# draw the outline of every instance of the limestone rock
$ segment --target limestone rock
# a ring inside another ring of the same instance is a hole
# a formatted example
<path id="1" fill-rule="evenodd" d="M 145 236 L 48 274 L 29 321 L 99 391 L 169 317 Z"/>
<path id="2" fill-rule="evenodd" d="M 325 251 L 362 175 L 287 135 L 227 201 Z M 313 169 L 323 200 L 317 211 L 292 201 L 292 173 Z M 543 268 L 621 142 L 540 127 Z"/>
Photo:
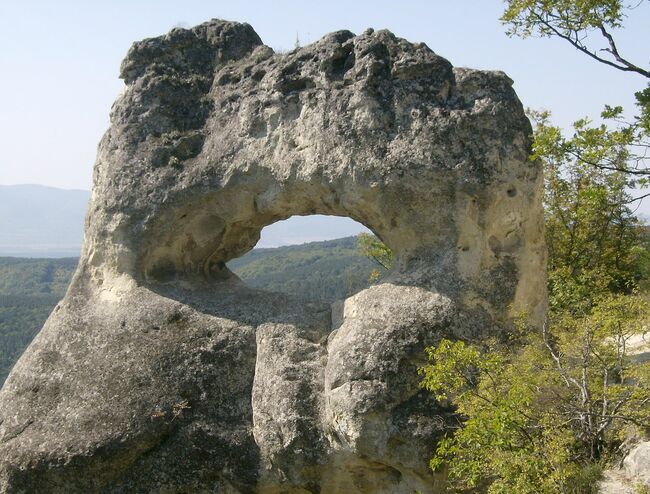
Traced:
<path id="1" fill-rule="evenodd" d="M 111 110 L 111 125 L 99 147 L 82 257 L 68 293 L 14 368 L 0 394 L 0 493 L 222 492 L 433 493 L 440 489 L 426 462 L 454 415 L 417 386 L 425 347 L 444 337 L 472 340 L 505 332 L 513 315 L 525 310 L 538 321 L 545 308 L 545 252 L 542 227 L 540 168 L 528 159 L 531 129 L 509 80 L 503 73 L 456 68 L 422 43 L 411 43 L 385 31 L 335 32 L 310 45 L 282 55 L 274 54 L 247 24 L 214 20 L 191 29 L 175 29 L 165 36 L 134 43 L 120 69 L 127 87 Z M 382 282 L 343 301 L 336 309 L 247 288 L 224 264 L 254 247 L 264 226 L 293 215 L 346 215 L 370 227 L 396 254 L 395 268 Z"/>
<path id="2" fill-rule="evenodd" d="M 603 472 L 603 477 L 598 486 L 598 492 L 601 494 L 636 494 L 650 488 L 650 441 L 642 441 L 632 447 L 628 452 L 624 458 L 620 468 L 611 467 Z"/>
<path id="3" fill-rule="evenodd" d="M 639 444 L 632 448 L 624 460 L 623 466 L 627 476 L 635 482 L 641 484 L 650 489 L 650 440 Z"/>

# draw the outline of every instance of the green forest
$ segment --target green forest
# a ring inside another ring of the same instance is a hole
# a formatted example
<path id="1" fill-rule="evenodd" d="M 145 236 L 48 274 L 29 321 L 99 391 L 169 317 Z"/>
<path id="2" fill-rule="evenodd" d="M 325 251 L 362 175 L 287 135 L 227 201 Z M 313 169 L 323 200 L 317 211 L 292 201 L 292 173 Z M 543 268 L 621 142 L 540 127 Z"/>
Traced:
<path id="1" fill-rule="evenodd" d="M 243 256 L 230 262 L 228 266 L 250 286 L 263 289 L 283 292 L 300 298 L 330 302 L 350 295 L 367 286 L 374 264 L 359 252 L 355 236 L 341 239 L 268 249 L 255 249 Z M 77 264 L 77 258 L 43 259 L 0 257 L 0 385 L 4 382 L 9 370 L 40 329 L 57 302 L 63 297 Z"/>
<path id="2" fill-rule="evenodd" d="M 55 305 L 64 295 L 71 277 L 77 265 L 77 258 L 49 259 L 30 259 L 6 257 L 0 257 L 0 383 L 3 383 L 10 369 L 23 351 L 40 329 Z"/>
<path id="3" fill-rule="evenodd" d="M 300 298 L 330 302 L 344 298 L 366 287 L 370 276 L 374 269 L 374 263 L 358 251 L 356 236 L 341 239 L 268 249 L 255 249 L 238 259 L 231 261 L 228 265 L 239 277 L 252 287 L 281 292 Z"/>

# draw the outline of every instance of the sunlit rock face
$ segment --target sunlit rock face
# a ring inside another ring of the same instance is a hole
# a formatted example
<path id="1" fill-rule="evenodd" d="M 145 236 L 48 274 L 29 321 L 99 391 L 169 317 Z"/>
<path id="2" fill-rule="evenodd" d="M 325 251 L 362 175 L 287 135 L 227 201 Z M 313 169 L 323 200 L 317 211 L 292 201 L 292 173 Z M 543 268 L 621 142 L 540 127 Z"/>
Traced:
<path id="1" fill-rule="evenodd" d="M 542 228 L 540 167 L 529 159 L 531 128 L 506 74 L 456 68 L 422 43 L 410 43 L 386 31 L 336 32 L 311 45 L 283 54 L 274 54 L 247 24 L 214 20 L 190 29 L 176 29 L 163 36 L 134 43 L 120 69 L 126 88 L 111 110 L 111 126 L 99 146 L 82 258 L 69 291 L 11 373 L 0 395 L 0 492 L 59 493 L 184 493 L 189 492 L 258 493 L 435 493 L 441 483 L 426 466 L 437 441 L 454 422 L 453 414 L 420 389 L 417 369 L 424 361 L 423 349 L 445 337 L 472 341 L 505 333 L 514 315 L 524 312 L 538 322 L 545 307 L 545 254 Z M 345 215 L 371 228 L 396 254 L 394 269 L 379 283 L 331 307 L 247 288 L 224 264 L 254 247 L 262 227 L 292 215 Z"/>

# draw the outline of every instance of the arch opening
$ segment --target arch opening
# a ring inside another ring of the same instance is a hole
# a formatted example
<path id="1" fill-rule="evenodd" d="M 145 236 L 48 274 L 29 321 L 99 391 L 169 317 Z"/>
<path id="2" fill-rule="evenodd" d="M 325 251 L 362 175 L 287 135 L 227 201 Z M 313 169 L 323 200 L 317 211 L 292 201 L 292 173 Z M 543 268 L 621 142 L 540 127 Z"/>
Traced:
<path id="1" fill-rule="evenodd" d="M 290 217 L 301 217 L 332 218 L 337 217 L 357 224 L 355 232 L 371 231 L 397 254 L 404 252 L 404 244 L 413 241 L 413 233 L 397 226 L 409 224 L 393 216 L 385 214 L 384 205 L 373 190 L 367 188 L 338 192 L 323 184 L 304 183 L 291 186 L 258 188 L 253 184 L 236 184 L 213 193 L 198 193 L 193 201 L 184 200 L 177 208 L 172 202 L 147 225 L 143 241 L 137 247 L 137 271 L 144 282 L 199 281 L 219 281 L 233 278 L 232 273 L 226 266 L 229 262 L 239 258 L 254 248 L 259 242 L 265 227 L 276 224 L 271 230 L 280 227 Z M 312 228 L 312 240 L 324 239 L 322 228 Z M 311 239 L 303 237 L 303 242 Z"/>
<path id="2" fill-rule="evenodd" d="M 301 216 L 295 215 L 262 228 L 260 239 L 253 249 L 227 263 L 226 267 L 240 278 L 248 287 L 287 294 L 298 299 L 331 303 L 348 297 L 367 287 L 376 268 L 375 264 L 359 251 L 357 236 L 361 233 L 371 233 L 370 229 L 347 217 L 327 215 L 313 215 Z"/>

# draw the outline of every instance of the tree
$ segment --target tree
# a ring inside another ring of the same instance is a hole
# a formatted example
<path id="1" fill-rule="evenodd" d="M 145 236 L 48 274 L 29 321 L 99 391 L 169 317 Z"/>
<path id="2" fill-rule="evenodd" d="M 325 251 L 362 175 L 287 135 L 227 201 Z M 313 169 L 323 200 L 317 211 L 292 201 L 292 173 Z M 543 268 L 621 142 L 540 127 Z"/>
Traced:
<path id="1" fill-rule="evenodd" d="M 575 494 L 595 492 L 600 465 L 619 444 L 629 426 L 646 427 L 650 418 L 650 363 L 632 364 L 627 343 L 632 336 L 644 330 L 643 324 L 650 315 L 650 308 L 643 298 L 618 295 L 610 297 L 589 315 L 577 317 L 567 313 L 552 317 L 553 336 L 546 326 L 541 334 L 526 330 L 522 332 L 524 345 L 514 352 L 501 342 L 490 341 L 483 347 L 445 340 L 429 351 L 430 363 L 422 369 L 424 387 L 434 393 L 439 400 L 453 403 L 464 420 L 455 431 L 439 443 L 431 465 L 435 469 L 447 466 L 450 490 L 457 493 L 483 486 L 490 494 L 521 493 Z"/>
<path id="2" fill-rule="evenodd" d="M 612 34 L 613 30 L 621 27 L 627 12 L 632 11 L 644 2 L 640 1 L 633 6 L 617 0 L 507 0 L 507 7 L 501 19 L 508 26 L 507 35 L 525 37 L 534 35 L 546 37 L 557 37 L 566 41 L 581 52 L 599 62 L 625 72 L 633 72 L 650 79 L 650 72 L 627 59 L 620 53 Z M 589 44 L 592 39 L 588 36 L 594 31 L 600 34 L 606 46 L 598 50 Z"/>
<path id="3" fill-rule="evenodd" d="M 639 287 L 639 283 L 648 277 L 649 253 L 643 242 L 645 230 L 630 208 L 633 199 L 627 191 L 628 181 L 625 173 L 594 167 L 575 156 L 590 154 L 591 141 L 579 133 L 588 124 L 583 120 L 575 123 L 576 133 L 572 138 L 564 138 L 560 129 L 550 124 L 548 113 L 533 113 L 535 132 L 532 160 L 541 160 L 545 171 L 545 194 L 544 198 L 546 241 L 548 247 L 549 295 L 552 310 L 569 309 L 576 311 L 588 311 L 599 298 L 610 293 L 632 293 Z"/>
<path id="4" fill-rule="evenodd" d="M 367 233 L 360 233 L 357 237 L 357 243 L 360 253 L 374 262 L 382 271 L 376 269 L 371 272 L 369 279 L 370 282 L 374 282 L 381 277 L 383 271 L 387 271 L 392 267 L 393 259 L 393 252 L 375 236 Z"/>
<path id="5" fill-rule="evenodd" d="M 507 0 L 507 6 L 501 20 L 507 27 L 507 35 L 525 37 L 529 36 L 556 37 L 565 41 L 582 53 L 596 61 L 614 69 L 650 80 L 650 71 L 640 64 L 632 62 L 620 52 L 614 37 L 615 30 L 622 28 L 625 17 L 636 9 L 646 7 L 648 2 L 640 1 L 633 5 L 617 0 Z M 624 119 L 623 107 L 606 105 L 602 113 L 603 123 L 596 126 L 584 119 L 576 126 L 574 138 L 562 142 L 565 151 L 586 164 L 604 170 L 624 172 L 629 179 L 628 186 L 647 187 L 650 174 L 650 81 L 645 89 L 635 93 L 637 113 L 631 120 Z M 649 195 L 642 194 L 637 201 Z M 580 142 L 583 146 L 574 146 Z"/>

